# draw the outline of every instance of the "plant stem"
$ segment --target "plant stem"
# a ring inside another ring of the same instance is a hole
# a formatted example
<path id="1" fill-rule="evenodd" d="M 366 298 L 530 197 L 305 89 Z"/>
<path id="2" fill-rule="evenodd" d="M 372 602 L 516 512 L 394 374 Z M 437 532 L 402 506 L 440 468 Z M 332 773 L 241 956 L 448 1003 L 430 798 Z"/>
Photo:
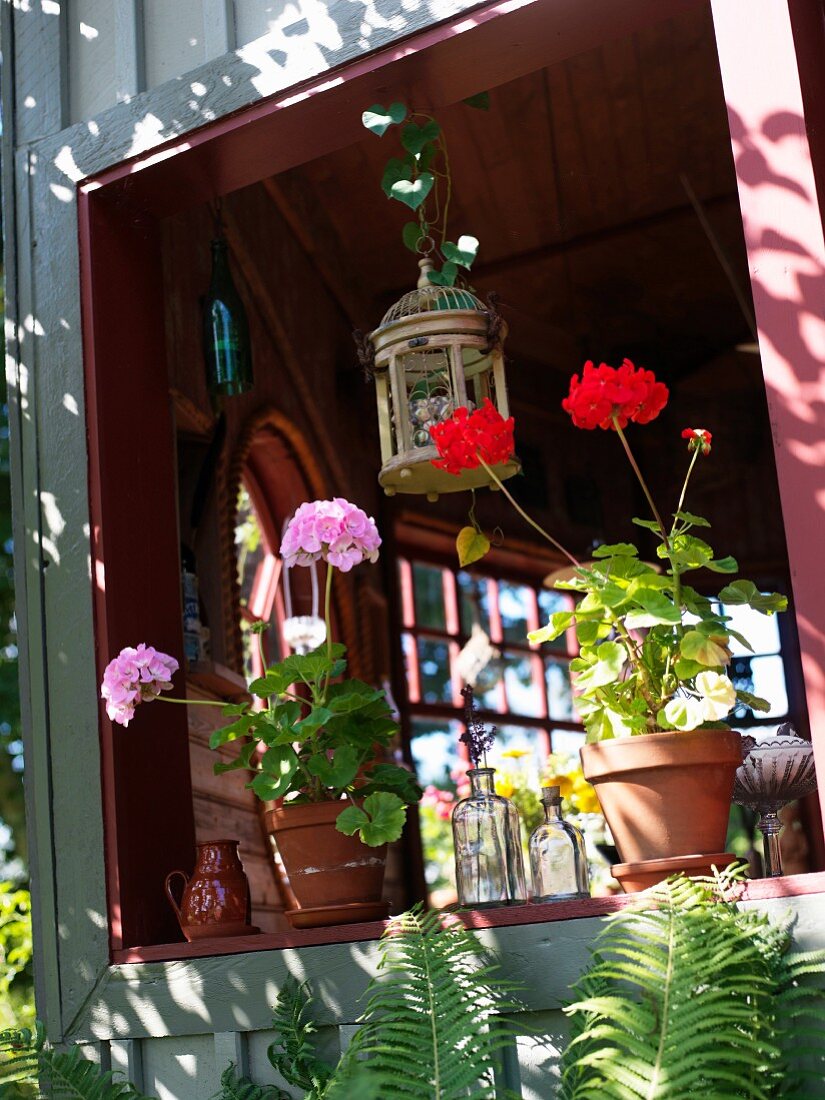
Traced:
<path id="1" fill-rule="evenodd" d="M 614 414 L 612 419 L 614 427 L 630 462 L 632 468 L 643 491 L 661 533 L 665 545 L 670 555 L 670 546 L 669 535 L 638 465 L 633 455 L 625 435 Z"/>
<path id="2" fill-rule="evenodd" d="M 697 447 L 693 452 L 693 453 L 685 479 L 682 488 L 681 493 L 677 507 L 677 512 L 681 511 L 683 506 L 689 481 L 701 449 Z"/>
<path id="3" fill-rule="evenodd" d="M 324 606 L 324 613 L 326 630 L 327 652 L 328 659 L 332 660 L 332 650 L 331 617 L 330 612 L 332 584 L 334 568 L 331 564 L 327 563 L 327 569 Z"/>
<path id="4" fill-rule="evenodd" d="M 191 699 L 176 698 L 162 695 L 154 696 L 155 701 L 159 701 L 181 705 L 190 705 L 201 706 L 199 705 L 224 707 L 227 705 L 226 701 Z"/>
<path id="5" fill-rule="evenodd" d="M 577 568 L 581 568 L 581 563 L 562 545 L 550 535 L 537 523 L 527 513 L 518 503 L 501 481 L 492 468 L 478 455 L 480 464 L 509 501 L 526 522 L 531 526 L 559 551 Z"/>

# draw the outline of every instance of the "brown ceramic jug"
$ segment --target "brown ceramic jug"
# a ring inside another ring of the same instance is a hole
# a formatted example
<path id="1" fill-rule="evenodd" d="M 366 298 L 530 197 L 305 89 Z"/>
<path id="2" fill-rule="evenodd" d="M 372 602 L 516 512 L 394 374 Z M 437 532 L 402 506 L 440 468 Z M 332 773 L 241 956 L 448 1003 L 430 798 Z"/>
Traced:
<path id="1" fill-rule="evenodd" d="M 248 882 L 237 850 L 239 840 L 216 840 L 197 845 L 196 863 L 191 878 L 178 869 L 167 874 L 165 885 L 167 897 L 175 912 L 183 932 L 188 940 L 217 936 L 241 935 L 259 931 L 250 926 L 250 898 Z M 185 881 L 180 903 L 176 902 L 171 889 L 171 881 L 178 875 Z"/>

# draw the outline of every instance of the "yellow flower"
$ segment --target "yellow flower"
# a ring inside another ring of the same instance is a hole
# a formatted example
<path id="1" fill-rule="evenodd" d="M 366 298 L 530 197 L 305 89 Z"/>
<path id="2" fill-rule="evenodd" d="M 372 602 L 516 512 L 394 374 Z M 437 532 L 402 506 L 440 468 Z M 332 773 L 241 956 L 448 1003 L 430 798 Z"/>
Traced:
<path id="1" fill-rule="evenodd" d="M 513 777 L 506 773 L 497 773 L 495 780 L 495 792 L 502 797 L 510 798 L 516 789 L 516 785 L 513 780 Z"/>
<path id="2" fill-rule="evenodd" d="M 576 808 L 581 813 L 600 813 L 601 809 L 595 789 L 585 780 L 582 775 L 581 781 L 575 782 L 572 798 Z"/>
<path id="3" fill-rule="evenodd" d="M 542 786 L 558 786 L 560 789 L 560 796 L 568 800 L 573 790 L 573 784 L 569 776 L 562 774 L 557 775 L 545 775 L 542 780 Z"/>
<path id="4" fill-rule="evenodd" d="M 511 748 L 506 750 L 505 750 L 500 754 L 502 758 L 511 758 L 517 760 L 531 755 L 532 750 L 525 748 Z"/>

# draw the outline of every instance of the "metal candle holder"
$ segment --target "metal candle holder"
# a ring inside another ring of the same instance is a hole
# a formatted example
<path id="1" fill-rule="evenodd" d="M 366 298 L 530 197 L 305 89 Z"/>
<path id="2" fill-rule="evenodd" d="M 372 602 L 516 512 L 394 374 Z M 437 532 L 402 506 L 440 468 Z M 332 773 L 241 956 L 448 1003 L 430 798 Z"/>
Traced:
<path id="1" fill-rule="evenodd" d="M 742 736 L 744 759 L 736 774 L 733 796 L 733 802 L 747 807 L 761 814 L 757 824 L 764 837 L 764 858 L 766 877 L 777 877 L 783 874 L 779 838 L 783 826 L 777 814 L 783 806 L 814 791 L 817 785 L 812 744 L 798 736 L 790 723 L 785 723 L 774 733 L 761 738 Z"/>

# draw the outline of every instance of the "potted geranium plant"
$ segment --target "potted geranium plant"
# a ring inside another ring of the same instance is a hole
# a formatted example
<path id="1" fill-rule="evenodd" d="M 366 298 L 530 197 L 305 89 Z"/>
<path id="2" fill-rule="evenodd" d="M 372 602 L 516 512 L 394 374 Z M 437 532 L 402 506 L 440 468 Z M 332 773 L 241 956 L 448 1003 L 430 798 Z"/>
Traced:
<path id="1" fill-rule="evenodd" d="M 345 647 L 331 640 L 330 600 L 335 569 L 346 572 L 365 560 L 376 561 L 381 540 L 374 521 L 352 503 L 338 499 L 301 504 L 287 528 L 280 550 L 287 566 L 308 565 L 323 558 L 327 565 L 325 603 L 326 643 L 306 655 L 295 654 L 270 667 L 248 687 L 259 702 L 230 704 L 169 698 L 160 694 L 170 688 L 178 665 L 175 659 L 143 645 L 125 649 L 107 666 L 101 691 L 111 720 L 127 726 L 138 704 L 158 697 L 168 702 L 221 706 L 229 722 L 211 735 L 212 749 L 233 742 L 239 750 L 233 762 L 215 764 L 216 774 L 242 768 L 253 773 L 248 785 L 263 802 L 284 801 L 266 812 L 267 824 L 275 838 L 300 909 L 288 914 L 295 925 L 343 923 L 379 916 L 387 843 L 399 838 L 404 825 L 407 804 L 417 802 L 422 792 L 409 770 L 380 760 L 380 750 L 388 746 L 399 730 L 383 691 L 355 679 L 342 679 L 346 670 Z"/>
<path id="2" fill-rule="evenodd" d="M 525 519 L 570 561 L 573 576 L 555 584 L 578 597 L 573 609 L 554 613 L 546 626 L 530 634 L 532 643 L 551 641 L 574 627 L 581 650 L 570 666 L 575 676 L 576 703 L 588 736 L 581 755 L 585 776 L 595 787 L 624 864 L 613 872 L 637 883 L 640 873 L 662 877 L 678 869 L 698 872 L 722 860 L 734 774 L 742 758 L 740 735 L 725 721 L 738 702 L 765 712 L 769 703 L 735 687 L 727 674 L 732 636 L 749 649 L 748 641 L 732 629 L 722 607 L 742 604 L 768 616 L 787 607 L 784 595 L 760 592 L 750 580 L 729 580 L 714 599 L 702 594 L 685 579 L 698 570 L 730 575 L 739 569 L 733 557 L 718 557 L 697 531 L 710 527 L 707 520 L 684 509 L 688 483 L 699 459 L 711 453 L 711 432 L 698 427 L 682 431 L 691 458 L 675 509 L 664 522 L 624 434 L 629 421 L 645 425 L 657 416 L 668 400 L 668 389 L 651 373 L 625 360 L 620 368 L 586 363 L 581 379 L 575 374 L 563 406 L 579 429 L 605 429 L 616 433 L 651 509 L 651 518 L 634 518 L 632 522 L 655 533 L 662 569 L 642 561 L 637 546 L 626 542 L 598 547 L 588 562 L 579 561 L 523 511 L 502 482 L 498 486 Z M 431 431 L 442 469 L 455 472 L 470 465 L 483 465 L 493 481 L 498 481 L 491 467 L 513 449 L 513 423 L 488 406 L 470 412 L 464 408 Z M 464 565 L 483 556 L 490 544 L 475 521 L 459 535 L 458 548 Z M 639 870 L 639 862 L 657 861 Z"/>

